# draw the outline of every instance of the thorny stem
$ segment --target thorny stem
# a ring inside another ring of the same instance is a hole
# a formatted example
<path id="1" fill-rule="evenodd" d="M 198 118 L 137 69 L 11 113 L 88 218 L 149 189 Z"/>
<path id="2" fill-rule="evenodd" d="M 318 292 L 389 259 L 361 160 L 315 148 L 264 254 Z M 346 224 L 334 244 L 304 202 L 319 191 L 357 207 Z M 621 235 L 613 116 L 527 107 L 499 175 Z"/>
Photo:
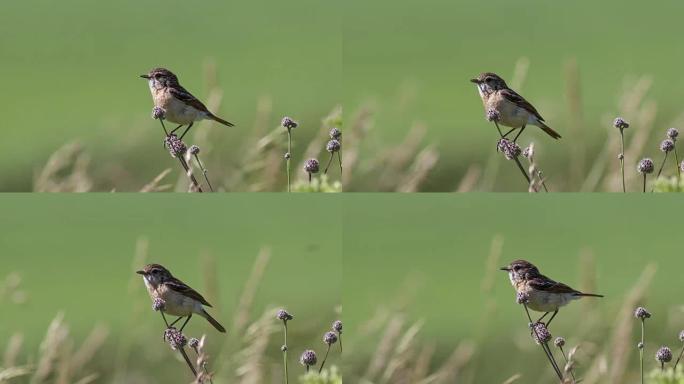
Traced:
<path id="1" fill-rule="evenodd" d="M 645 331 L 644 319 L 641 319 L 641 347 L 639 351 L 640 353 L 640 364 L 641 380 L 641 384 L 644 384 L 644 379 L 643 358 L 643 351 L 645 347 L 644 341 Z"/>
<path id="2" fill-rule="evenodd" d="M 548 346 L 548 342 L 544 343 L 541 343 L 542 348 L 544 351 L 559 379 L 562 384 L 563 381 L 563 376 L 553 356 L 553 355 Z M 532 330 L 535 334 L 537 336 L 537 340 L 540 340 L 539 334 L 538 334 L 528 310 L 526 303 L 523 303 L 524 308 L 528 318 L 530 324 L 532 324 Z"/>
<path id="3" fill-rule="evenodd" d="M 676 368 L 684 353 L 684 346 L 683 346 L 677 359 L 674 365 L 673 371 L 676 371 Z"/>
<path id="4" fill-rule="evenodd" d="M 208 174 L 208 170 L 205 168 L 203 164 L 200 160 L 198 155 L 196 154 L 195 153 L 194 157 L 198 165 L 202 171 L 205 179 L 212 193 L 213 192 L 214 192 L 212 185 L 209 180 L 207 174 Z"/>
<path id="5" fill-rule="evenodd" d="M 327 348 L 326 353 L 320 367 L 318 372 L 319 374 L 321 373 L 327 359 L 330 349 L 331 345 L 329 343 Z"/>
<path id="6" fill-rule="evenodd" d="M 621 142 L 621 160 L 620 158 L 621 163 L 622 183 L 623 193 L 627 192 L 626 191 L 625 183 L 624 164 L 624 139 L 623 128 L 620 128 Z"/>
<path id="7" fill-rule="evenodd" d="M 528 185 L 529 185 L 531 181 L 530 178 L 522 165 L 517 157 L 513 157 L 518 167 L 522 173 L 526 180 Z M 504 135 L 503 135 L 497 122 L 495 120 L 494 123 L 499 133 L 501 138 L 504 139 Z"/>
<path id="8" fill-rule="evenodd" d="M 288 136 L 288 152 L 290 155 L 286 160 L 287 175 L 288 191 L 289 192 L 291 192 L 291 184 L 290 167 L 291 155 L 292 157 L 291 148 L 291 128 L 287 128 Z"/>
<path id="9" fill-rule="evenodd" d="M 289 382 L 288 370 L 287 357 L 287 324 L 286 320 L 283 321 L 284 327 L 284 334 L 283 357 L 284 365 L 285 383 L 288 384 Z"/>

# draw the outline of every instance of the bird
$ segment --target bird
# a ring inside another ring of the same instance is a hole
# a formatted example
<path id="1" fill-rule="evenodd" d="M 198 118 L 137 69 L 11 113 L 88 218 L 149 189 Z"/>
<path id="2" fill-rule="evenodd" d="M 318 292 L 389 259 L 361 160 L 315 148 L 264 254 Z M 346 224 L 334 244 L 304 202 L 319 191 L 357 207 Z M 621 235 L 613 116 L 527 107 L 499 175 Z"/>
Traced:
<path id="1" fill-rule="evenodd" d="M 603 297 L 603 295 L 591 293 L 584 293 L 576 290 L 563 283 L 557 282 L 541 274 L 536 266 L 525 260 L 515 260 L 508 265 L 499 269 L 508 272 L 510 281 L 519 297 L 522 296 L 526 299 L 525 303 L 528 308 L 538 312 L 544 312 L 544 315 L 535 323 L 539 323 L 550 313 L 554 313 L 546 324 L 547 328 L 558 312 L 560 307 L 567 305 L 571 301 L 579 299 L 583 297 Z"/>
<path id="2" fill-rule="evenodd" d="M 168 136 L 175 133 L 180 128 L 187 125 L 187 127 L 180 137 L 181 140 L 188 132 L 195 122 L 205 119 L 213 120 L 229 127 L 235 125 L 215 115 L 207 109 L 205 105 L 179 84 L 178 78 L 174 73 L 167 69 L 161 67 L 152 69 L 146 74 L 140 75 L 141 78 L 147 79 L 155 108 L 155 117 L 157 117 L 157 109 L 161 109 L 161 116 L 165 119 L 169 121 L 180 125 L 167 134 L 165 126 L 164 129 Z"/>
<path id="3" fill-rule="evenodd" d="M 489 116 L 491 110 L 496 114 L 495 124 L 499 123 L 512 129 L 501 137 L 506 138 L 512 131 L 520 129 L 513 141 L 515 142 L 525 129 L 527 125 L 532 125 L 537 126 L 554 139 L 558 139 L 562 136 L 543 122 L 545 121 L 535 107 L 508 86 L 504 80 L 496 74 L 491 72 L 485 72 L 470 80 L 477 85 L 478 91 L 484 105 L 485 111 Z"/>
<path id="4" fill-rule="evenodd" d="M 146 287 L 150 296 L 153 300 L 160 299 L 163 301 L 162 315 L 165 313 L 175 316 L 180 316 L 173 323 L 167 326 L 171 327 L 186 316 L 186 319 L 179 331 L 182 331 L 189 321 L 193 314 L 197 314 L 207 319 L 210 324 L 220 332 L 225 333 L 226 329 L 204 309 L 204 306 L 211 307 L 205 298 L 186 284 L 173 276 L 169 270 L 159 264 L 149 264 L 135 272 L 142 275 Z"/>

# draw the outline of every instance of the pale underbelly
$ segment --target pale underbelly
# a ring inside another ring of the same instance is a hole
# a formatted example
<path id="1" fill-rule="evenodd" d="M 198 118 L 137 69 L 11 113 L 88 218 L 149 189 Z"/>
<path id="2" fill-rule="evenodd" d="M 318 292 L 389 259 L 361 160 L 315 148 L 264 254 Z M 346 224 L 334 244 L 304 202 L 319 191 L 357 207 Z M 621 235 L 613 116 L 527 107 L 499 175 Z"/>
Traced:
<path id="1" fill-rule="evenodd" d="M 577 296 L 570 294 L 551 294 L 535 291 L 529 291 L 529 301 L 527 304 L 528 308 L 540 312 L 552 312 L 578 298 Z"/>
<path id="2" fill-rule="evenodd" d="M 165 110 L 165 119 L 173 123 L 187 125 L 195 121 L 201 120 L 205 118 L 205 113 L 183 103 L 175 99 L 171 99 L 170 101 L 166 102 L 158 106 Z"/>

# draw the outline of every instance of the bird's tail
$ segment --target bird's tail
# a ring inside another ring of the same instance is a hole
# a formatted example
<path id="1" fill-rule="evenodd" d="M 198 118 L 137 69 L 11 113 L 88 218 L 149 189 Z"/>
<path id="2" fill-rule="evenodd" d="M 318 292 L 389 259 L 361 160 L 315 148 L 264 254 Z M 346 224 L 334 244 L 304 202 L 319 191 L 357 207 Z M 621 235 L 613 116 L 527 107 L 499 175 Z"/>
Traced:
<path id="1" fill-rule="evenodd" d="M 576 296 L 587 297 L 604 297 L 604 296 L 599 294 L 585 293 L 577 293 Z"/>
<path id="2" fill-rule="evenodd" d="M 223 119 L 212 114 L 208 114 L 208 118 L 215 121 L 220 123 L 229 127 L 233 127 L 235 125 Z"/>
<path id="3" fill-rule="evenodd" d="M 538 126 L 547 134 L 555 139 L 560 139 L 561 135 L 541 121 L 538 121 Z"/>
<path id="4" fill-rule="evenodd" d="M 203 309 L 201 315 L 207 319 L 209 323 L 213 326 L 220 332 L 225 333 L 226 329 L 216 320 L 204 310 Z"/>

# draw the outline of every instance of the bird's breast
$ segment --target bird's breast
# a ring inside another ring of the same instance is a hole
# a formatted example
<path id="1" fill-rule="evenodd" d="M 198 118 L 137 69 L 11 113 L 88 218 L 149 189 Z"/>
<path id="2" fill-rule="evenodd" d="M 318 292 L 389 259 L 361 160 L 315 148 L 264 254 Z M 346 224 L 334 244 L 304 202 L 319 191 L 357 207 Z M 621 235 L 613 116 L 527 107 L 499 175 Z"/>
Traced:
<path id="1" fill-rule="evenodd" d="M 530 114 L 524 109 L 512 102 L 506 99 L 497 92 L 496 92 L 490 96 L 485 103 L 485 110 L 493 109 L 499 112 L 499 124 L 513 128 L 519 128 L 528 123 L 529 117 Z"/>
<path id="2" fill-rule="evenodd" d="M 155 106 L 163 109 L 165 113 L 165 119 L 173 123 L 187 125 L 193 122 L 204 118 L 204 113 L 198 110 L 173 96 L 167 89 L 161 89 L 159 90 L 152 90 L 153 97 Z"/>

